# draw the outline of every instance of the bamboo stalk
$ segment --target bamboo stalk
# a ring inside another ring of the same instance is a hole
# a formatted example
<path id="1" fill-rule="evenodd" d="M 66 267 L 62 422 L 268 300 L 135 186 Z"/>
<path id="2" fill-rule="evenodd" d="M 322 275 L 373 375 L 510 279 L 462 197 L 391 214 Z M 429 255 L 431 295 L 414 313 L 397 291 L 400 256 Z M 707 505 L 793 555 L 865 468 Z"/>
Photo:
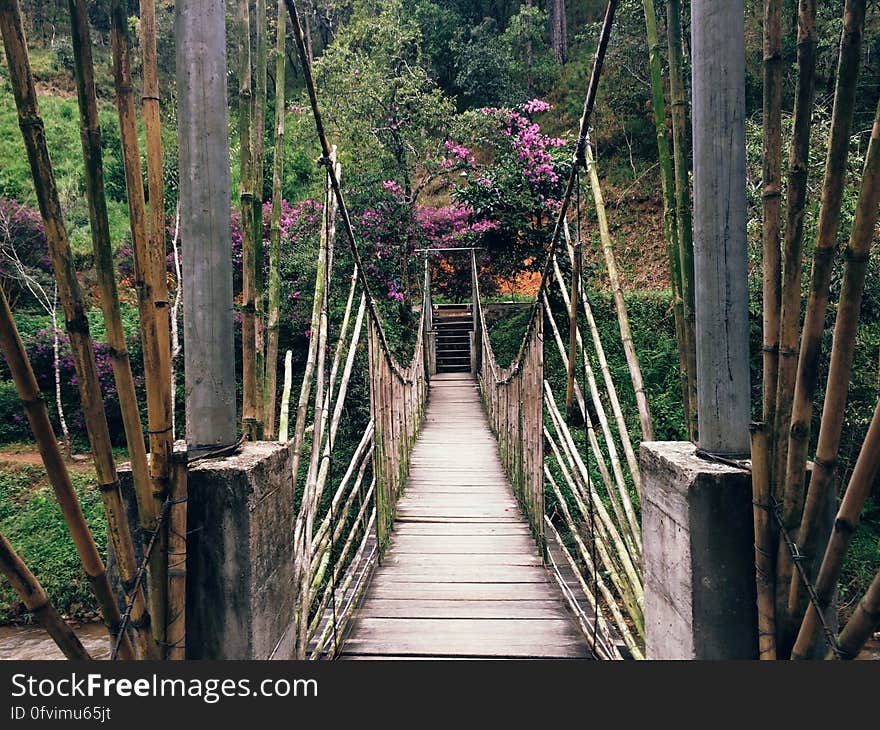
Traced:
<path id="1" fill-rule="evenodd" d="M 641 658 L 641 650 L 604 580 L 597 572 L 596 567 L 584 542 L 558 485 L 553 478 L 549 469 L 545 464 L 544 469 L 545 475 L 559 504 L 561 512 L 578 549 L 578 553 L 586 567 L 590 578 L 595 580 L 597 588 L 602 595 L 617 628 L 622 638 L 634 657 Z M 595 612 L 599 615 L 599 608 L 597 603 L 583 581 L 580 570 L 574 570 L 584 592 L 590 601 Z M 549 518 L 545 517 L 560 545 L 564 547 L 564 543 Z"/>
<path id="2" fill-rule="evenodd" d="M 587 597 L 594 612 L 598 630 L 587 626 L 585 618 L 580 611 L 575 611 L 575 619 L 578 623 L 584 637 L 589 640 L 592 634 L 595 639 L 592 649 L 596 657 L 607 660 L 618 660 L 623 659 L 614 643 L 608 624 L 597 601 L 593 599 L 592 593 L 586 585 L 584 578 L 573 556 L 561 540 L 560 536 L 549 516 L 545 515 L 544 521 L 551 538 L 557 542 L 559 547 L 577 580 L 583 593 Z M 570 587 L 562 579 L 552 553 L 548 553 L 550 567 L 556 574 L 557 581 L 565 594 L 572 594 L 565 596 L 571 605 L 574 601 L 574 595 Z"/>
<path id="3" fill-rule="evenodd" d="M 771 429 L 775 427 L 776 394 L 779 358 L 779 340 L 781 289 L 780 217 L 782 194 L 782 139 L 781 116 L 782 74 L 782 0 L 764 0 L 763 45 L 763 117 L 762 140 L 762 241 L 763 351 L 762 402 L 763 422 Z M 769 449 L 771 458 L 775 447 L 775 434 L 770 433 Z"/>
<path id="4" fill-rule="evenodd" d="M 818 378 L 818 368 L 839 225 L 861 51 L 862 29 L 865 13 L 865 0 L 847 0 L 840 48 L 831 132 L 827 153 L 810 293 L 802 335 L 793 403 L 783 498 L 785 523 L 795 522 L 803 510 L 806 464 L 814 397 Z M 791 609 L 795 613 L 798 607 L 792 604 Z M 801 583 L 793 576 L 795 585 Z"/>
<path id="5" fill-rule="evenodd" d="M 821 547 L 818 543 L 823 509 L 833 482 L 843 426 L 847 399 L 870 249 L 874 239 L 880 201 L 880 102 L 877 111 L 867 154 L 854 221 L 847 248 L 843 280 L 834 331 L 830 365 L 813 472 L 805 501 L 797 542 L 806 556 L 804 568 L 810 576 Z M 799 616 L 801 590 L 793 575 L 788 594 L 789 609 Z"/>
<path id="6" fill-rule="evenodd" d="M 682 380 L 682 394 L 686 417 L 695 411 L 695 404 L 689 404 L 690 390 L 689 360 L 686 338 L 684 300 L 684 285 L 676 216 L 674 171 L 666 125 L 666 112 L 662 74 L 662 57 L 657 27 L 655 6 L 653 0 L 643 0 L 648 48 L 652 95 L 652 102 L 664 212 L 664 231 L 666 239 L 675 324 Z M 649 419 L 647 424 L 642 420 L 643 440 L 652 440 L 652 431 Z"/>
<path id="7" fill-rule="evenodd" d="M 84 305 L 72 261 L 70 248 L 36 97 L 19 7 L 17 0 L 9 0 L 0 5 L 0 23 L 20 126 L 27 151 L 48 243 L 59 294 L 64 309 L 84 415 L 108 522 L 108 532 L 119 560 L 120 575 L 125 585 L 130 586 L 133 579 L 134 551 L 121 498 L 91 338 Z M 148 656 L 152 648 L 148 633 L 142 629 L 149 624 L 142 595 L 140 591 L 135 602 L 135 616 L 139 625 L 141 618 L 147 623 L 135 627 L 140 654 Z M 14 327 L 9 336 L 18 339 Z M 125 657 L 131 648 L 126 646 Z"/>
<path id="8" fill-rule="evenodd" d="M 641 496 L 641 482 L 638 464 L 615 386 L 605 354 L 604 348 L 598 328 L 582 282 L 581 283 L 581 303 L 590 331 L 593 344 L 593 349 L 596 355 L 616 424 L 618 433 L 629 469 L 630 475 L 634 483 L 637 495 Z M 563 278 L 557 262 L 554 262 L 554 270 L 558 282 Z M 566 240 L 570 260 L 573 253 L 566 227 Z"/>
<path id="9" fill-rule="evenodd" d="M 579 298 L 579 286 L 581 275 L 582 252 L 580 244 L 574 248 L 574 253 L 572 261 L 571 291 L 569 298 L 570 302 L 568 310 L 569 322 L 569 335 L 567 365 L 567 381 L 565 401 L 565 411 L 567 420 L 571 422 L 574 404 L 574 390 L 576 363 L 578 354 L 577 341 L 578 330 L 577 309 Z"/>
<path id="10" fill-rule="evenodd" d="M 754 534 L 758 624 L 758 640 L 759 658 L 763 660 L 776 660 L 775 631 L 775 603 L 774 586 L 775 570 L 773 562 L 772 544 L 773 536 L 770 514 L 770 459 L 768 434 L 763 423 L 752 423 L 751 428 L 751 449 Z"/>
<path id="11" fill-rule="evenodd" d="M 280 444 L 288 441 L 289 415 L 289 404 L 292 386 L 292 350 L 287 350 L 285 355 L 284 366 L 284 377 L 279 424 L 278 440 Z"/>
<path id="12" fill-rule="evenodd" d="M 0 348 L 6 361 L 33 433 L 51 485 L 81 562 L 96 598 L 112 641 L 115 641 L 120 629 L 120 615 L 118 606 L 92 535 L 83 514 L 50 421 L 46 407 L 4 293 L 0 287 Z M 8 0 L 0 0 L 0 25 L 6 42 Z M 120 647 L 120 655 L 125 659 L 134 659 L 134 652 L 126 635 Z"/>
<path id="13" fill-rule="evenodd" d="M 634 559 L 639 560 L 641 553 L 641 533 L 623 473 L 617 451 L 598 388 L 588 360 L 585 355 L 584 369 L 592 400 L 605 440 L 614 478 L 615 490 L 610 480 L 605 483 L 614 509 L 626 537 Z M 544 307 L 555 333 L 556 329 L 555 321 L 547 298 L 544 294 Z M 596 442 L 592 447 L 599 456 L 600 472 L 604 466 L 604 457 Z M 584 410 L 585 421 L 590 418 Z M 566 295 L 563 287 L 561 289 L 564 299 Z M 580 339 L 578 331 L 576 339 Z"/>
<path id="14" fill-rule="evenodd" d="M 167 660 L 182 660 L 186 658 L 185 632 L 186 622 L 187 525 L 187 463 L 185 454 L 175 455 L 172 476 L 170 497 L 172 501 L 168 517 L 168 580 L 167 597 L 168 603 L 166 628 Z"/>
<path id="15" fill-rule="evenodd" d="M 275 127 L 271 221 L 270 228 L 269 284 L 268 299 L 265 404 L 265 438 L 270 439 L 275 437 L 276 387 L 280 314 L 280 276 L 279 272 L 281 227 L 283 164 L 285 127 L 286 13 L 283 1 L 277 1 L 275 60 Z M 287 387 L 287 396 L 282 398 L 282 409 L 286 408 L 290 393 Z M 279 441 L 286 441 L 286 433 L 284 438 Z"/>
<path id="16" fill-rule="evenodd" d="M 131 466 L 141 526 L 145 533 L 155 524 L 155 509 L 140 413 L 122 321 L 114 268 L 102 168 L 101 137 L 87 12 L 83 0 L 72 0 L 69 4 L 80 116 L 82 145 L 86 174 L 86 194 L 88 198 L 93 250 L 106 332 Z M 133 576 L 134 565 L 128 565 L 128 571 Z"/>
<path id="17" fill-rule="evenodd" d="M 154 406 L 158 411 L 157 420 L 161 421 L 157 428 L 161 433 L 151 435 L 151 464 L 155 481 L 162 486 L 162 497 L 168 491 L 172 469 L 173 433 L 171 348 L 166 241 L 166 224 L 164 204 L 163 157 L 161 135 L 156 18 L 155 0 L 140 0 L 140 18 L 143 92 L 142 103 L 146 142 L 147 188 L 149 204 L 148 224 L 150 260 L 152 264 L 152 292 L 158 353 L 157 370 L 153 378 L 157 392 Z M 162 499 L 157 496 L 156 513 L 160 512 Z"/>
<path id="18" fill-rule="evenodd" d="M 783 493 L 785 466 L 787 461 L 788 435 L 791 420 L 792 400 L 797 364 L 801 301 L 801 283 L 803 226 L 806 209 L 809 148 L 814 92 L 816 38 L 815 23 L 815 0 L 798 0 L 798 37 L 797 41 L 798 77 L 794 114 L 794 129 L 789 152 L 785 232 L 783 246 L 781 311 L 779 344 L 779 360 L 774 431 L 774 454 L 775 462 L 772 474 L 775 497 L 781 501 Z"/>
<path id="19" fill-rule="evenodd" d="M 150 437 L 150 468 L 155 511 L 146 511 L 144 520 L 150 522 L 147 534 L 155 530 L 168 487 L 172 446 L 170 408 L 170 361 L 164 358 L 162 352 L 165 341 L 159 334 L 154 287 L 154 263 L 147 234 L 147 220 L 131 72 L 126 14 L 120 0 L 113 0 L 111 7 L 111 39 L 116 100 L 120 127 L 130 226 L 134 252 L 135 274 L 145 375 L 147 383 L 148 428 Z M 165 641 L 167 568 L 167 537 L 161 534 L 150 560 L 151 586 L 150 602 L 153 635 L 160 644 Z"/>
<path id="20" fill-rule="evenodd" d="M 785 231 L 783 243 L 782 283 L 778 373 L 773 436 L 774 442 L 774 461 L 771 474 L 774 497 L 779 501 L 783 499 L 785 467 L 787 463 L 788 435 L 791 423 L 792 401 L 797 367 L 801 305 L 802 240 L 807 196 L 807 181 L 811 119 L 813 106 L 816 45 L 815 16 L 815 0 L 798 0 L 798 78 L 794 114 L 794 128 L 789 155 Z M 776 570 L 777 607 L 776 611 L 777 649 L 780 656 L 787 656 L 793 629 L 788 608 L 788 585 L 794 573 L 785 543 L 780 541 Z M 797 529 L 796 518 L 784 514 L 786 528 L 791 531 Z"/>
<path id="21" fill-rule="evenodd" d="M 838 652 L 837 657 L 841 659 L 855 659 L 863 646 L 880 624 L 880 571 L 878 571 L 869 587 L 859 603 L 853 614 L 838 637 Z"/>
<path id="22" fill-rule="evenodd" d="M 666 0 L 667 26 L 674 176 L 675 215 L 683 305 L 683 327 L 686 362 L 687 397 L 685 401 L 687 423 L 689 438 L 695 442 L 697 438 L 696 347 L 694 267 L 693 235 L 688 157 L 687 124 L 688 111 L 684 81 L 680 0 Z"/>
<path id="23" fill-rule="evenodd" d="M 254 316 L 255 358 L 254 403 L 257 432 L 261 438 L 265 417 L 265 385 L 266 361 L 265 314 L 263 269 L 264 256 L 263 237 L 263 212 L 265 111 L 267 95 L 267 43 L 266 0 L 255 0 L 255 42 L 253 118 L 253 161 L 252 170 L 254 177 L 253 185 L 254 285 Z"/>
<path id="24" fill-rule="evenodd" d="M 242 238 L 242 429 L 252 439 L 257 439 L 256 370 L 255 300 L 257 257 L 255 243 L 253 148 L 253 107 L 251 49 L 251 26 L 248 0 L 238 0 L 238 13 L 237 24 L 239 48 L 239 121 L 240 177 L 239 195 Z"/>
<path id="25" fill-rule="evenodd" d="M 623 566 L 626 553 L 617 530 L 590 484 L 582 487 L 582 481 L 573 476 L 576 472 L 572 466 L 572 472 L 564 465 L 559 448 L 545 426 L 544 435 L 550 446 L 562 474 L 584 520 L 589 520 L 589 510 L 583 500 L 592 502 L 596 516 L 600 519 L 595 523 L 602 526 L 597 532 L 595 543 L 599 557 L 639 634 L 644 637 L 644 620 L 641 609 L 638 588 L 634 583 L 632 573 Z M 571 465 L 570 457 L 566 452 L 566 457 Z"/>
<path id="26" fill-rule="evenodd" d="M 27 609 L 38 623 L 43 626 L 65 656 L 72 660 L 91 660 L 90 656 L 74 632 L 50 602 L 45 590 L 14 550 L 4 534 L 0 533 L 0 570 L 21 599 Z"/>
<path id="27" fill-rule="evenodd" d="M 583 483 L 587 483 L 588 471 L 578 451 L 568 428 L 562 420 L 554 399 L 549 384 L 545 380 L 545 399 L 552 422 L 567 455 L 571 455 L 571 462 L 572 470 L 581 474 Z M 627 556 L 633 564 L 639 561 L 641 557 L 639 536 L 633 534 L 625 512 L 614 495 L 614 491 L 609 483 L 606 490 L 608 494 L 617 522 L 616 528 L 626 548 Z"/>
<path id="28" fill-rule="evenodd" d="M 154 524 L 166 495 L 172 487 L 174 424 L 171 334 L 167 268 L 166 227 L 163 172 L 164 168 L 161 134 L 156 15 L 155 0 L 140 0 L 140 21 L 142 60 L 142 105 L 146 144 L 147 189 L 149 204 L 148 230 L 149 251 L 152 270 L 151 285 L 154 312 L 157 360 L 154 371 L 147 371 L 148 389 L 156 392 L 148 408 L 156 411 L 156 427 L 150 426 L 151 473 L 154 481 L 155 500 L 146 522 Z M 183 600 L 170 597 L 164 584 L 160 586 L 158 582 L 164 579 L 169 587 L 180 582 L 167 576 L 168 533 L 159 537 L 155 558 L 151 555 L 150 586 L 151 605 L 158 618 L 153 635 L 168 646 L 171 653 L 180 654 L 176 647 L 177 641 L 169 639 L 165 632 L 169 629 L 169 614 L 160 603 Z M 176 607 L 169 605 L 168 610 L 174 611 Z"/>
<path id="29" fill-rule="evenodd" d="M 640 365 L 633 341 L 623 292 L 617 270 L 603 196 L 596 167 L 589 144 L 585 151 L 592 193 L 595 205 L 603 253 L 610 282 L 627 364 L 634 390 L 639 414 L 643 440 L 653 440 L 653 429 L 650 409 L 646 394 Z"/>
<path id="30" fill-rule="evenodd" d="M 873 484 L 880 469 L 880 401 L 879 399 L 873 417 L 834 522 L 834 526 L 816 578 L 815 589 L 820 608 L 824 611 L 830 605 L 850 542 L 859 522 L 862 509 L 871 492 Z M 814 644 L 820 635 L 819 616 L 811 602 L 807 608 L 791 655 L 792 659 L 804 659 L 809 657 Z"/>

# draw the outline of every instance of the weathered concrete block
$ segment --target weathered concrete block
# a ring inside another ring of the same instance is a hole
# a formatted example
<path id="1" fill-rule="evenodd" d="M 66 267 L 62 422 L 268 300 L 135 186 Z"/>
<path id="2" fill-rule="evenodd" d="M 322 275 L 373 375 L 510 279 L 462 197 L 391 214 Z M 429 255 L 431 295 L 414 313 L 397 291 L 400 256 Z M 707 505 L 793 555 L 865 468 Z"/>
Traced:
<path id="1" fill-rule="evenodd" d="M 688 442 L 648 442 L 641 444 L 640 463 L 642 478 L 642 519 L 645 591 L 646 649 L 648 659 L 749 659 L 757 657 L 757 634 L 751 478 L 747 472 L 697 457 L 695 446 Z"/>
<path id="2" fill-rule="evenodd" d="M 247 443 L 233 456 L 197 462 L 190 467 L 188 474 L 187 530 L 187 594 L 186 637 L 187 659 L 244 659 L 293 658 L 293 630 L 288 630 L 293 620 L 294 602 L 293 569 L 294 495 L 289 448 L 273 442 Z M 130 470 L 127 465 L 119 470 L 124 495 L 133 505 L 134 501 Z M 135 523 L 133 529 L 139 540 L 139 529 Z"/>

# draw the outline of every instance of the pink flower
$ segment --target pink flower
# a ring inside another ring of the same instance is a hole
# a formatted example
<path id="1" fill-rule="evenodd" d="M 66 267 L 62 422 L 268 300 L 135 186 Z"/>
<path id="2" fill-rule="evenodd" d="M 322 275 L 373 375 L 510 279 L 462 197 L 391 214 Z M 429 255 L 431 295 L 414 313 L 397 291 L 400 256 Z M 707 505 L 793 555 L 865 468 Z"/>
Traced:
<path id="1" fill-rule="evenodd" d="M 524 104 L 522 108 L 526 113 L 531 114 L 549 111 L 551 108 L 551 104 L 539 99 L 532 99 Z"/>

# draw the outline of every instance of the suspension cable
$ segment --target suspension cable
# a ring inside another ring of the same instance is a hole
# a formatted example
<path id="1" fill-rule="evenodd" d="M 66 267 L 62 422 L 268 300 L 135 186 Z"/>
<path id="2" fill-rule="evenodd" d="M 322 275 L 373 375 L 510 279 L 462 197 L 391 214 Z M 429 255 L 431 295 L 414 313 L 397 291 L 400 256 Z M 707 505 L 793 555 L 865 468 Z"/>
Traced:
<path id="1" fill-rule="evenodd" d="M 589 122 L 594 108 L 596 95 L 608 45 L 618 0 L 609 0 L 606 9 L 592 68 L 591 75 L 579 125 L 578 135 L 572 160 L 572 167 L 554 226 L 547 258 L 538 290 L 530 312 L 528 324 L 518 352 L 511 365 L 511 372 L 515 374 L 519 369 L 529 345 L 530 336 L 536 324 L 542 292 L 546 289 L 552 269 L 552 262 L 561 237 L 562 230 L 574 189 L 579 168 L 586 165 L 585 150 L 589 140 Z M 294 0 L 285 0 L 290 4 Z"/>
<path id="2" fill-rule="evenodd" d="M 368 312 L 371 319 L 376 325 L 379 336 L 380 345 L 391 366 L 392 371 L 399 380 L 411 384 L 412 378 L 407 375 L 397 361 L 389 346 L 379 313 L 370 289 L 364 265 L 358 249 L 353 226 L 344 195 L 330 160 L 331 152 L 319 106 L 316 89 L 305 44 L 303 27 L 295 0 L 284 0 L 291 18 L 297 50 L 309 98 L 322 155 L 319 162 L 327 168 L 328 177 L 336 199 L 355 266 L 358 279 L 364 293 Z"/>

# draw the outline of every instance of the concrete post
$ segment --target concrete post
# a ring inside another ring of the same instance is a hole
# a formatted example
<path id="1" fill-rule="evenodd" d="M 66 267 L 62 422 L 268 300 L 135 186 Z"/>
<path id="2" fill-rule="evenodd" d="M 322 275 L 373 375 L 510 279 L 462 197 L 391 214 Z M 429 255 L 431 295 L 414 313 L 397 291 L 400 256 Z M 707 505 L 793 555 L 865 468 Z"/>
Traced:
<path id="1" fill-rule="evenodd" d="M 746 250 L 746 164 L 744 121 L 744 0 L 693 0 L 691 8 L 692 28 L 695 288 L 698 442 L 701 448 L 714 454 L 740 457 L 749 454 L 749 428 L 750 410 L 747 263 Z"/>
<path id="2" fill-rule="evenodd" d="M 757 659 L 757 637 L 756 588 L 754 564 L 751 478 L 747 471 L 698 458 L 695 446 L 688 442 L 646 442 L 641 445 L 640 462 L 643 488 L 642 512 L 644 569 L 646 652 L 647 659 Z"/>
<path id="3" fill-rule="evenodd" d="M 179 105 L 178 118 L 181 241 L 183 249 L 184 331 L 186 398 L 186 439 L 189 450 L 196 451 L 236 441 L 236 413 L 233 326 L 233 302 L 230 215 L 230 174 L 229 170 L 226 65 L 225 6 L 222 0 L 178 0 L 175 7 L 176 61 Z"/>

